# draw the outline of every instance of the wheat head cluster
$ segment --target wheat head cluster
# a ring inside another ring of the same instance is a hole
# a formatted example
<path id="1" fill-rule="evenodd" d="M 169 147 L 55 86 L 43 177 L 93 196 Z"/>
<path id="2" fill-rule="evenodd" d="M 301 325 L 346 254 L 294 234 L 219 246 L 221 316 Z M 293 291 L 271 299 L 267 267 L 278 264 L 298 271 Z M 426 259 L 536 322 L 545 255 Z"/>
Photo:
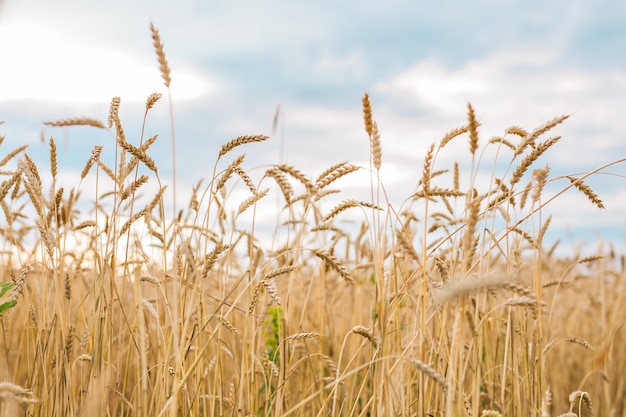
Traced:
<path id="1" fill-rule="evenodd" d="M 226 142 L 217 153 L 211 179 L 198 182 L 187 202 L 177 201 L 175 174 L 170 185 L 162 183 L 159 166 L 168 162 L 151 158 L 151 146 L 162 139 L 148 134 L 150 109 L 164 104 L 160 93 L 147 96 L 140 137 L 128 137 L 120 120 L 123 98 L 113 97 L 106 121 L 84 117 L 45 122 L 49 131 L 84 126 L 108 132 L 114 140 L 93 147 L 73 188 L 59 186 L 58 150 L 54 136 L 49 138 L 49 164 L 36 164 L 25 145 L 6 152 L 0 163 L 2 178 L 0 189 L 3 282 L 0 288 L 0 414 L 4 416 L 371 416 L 623 416 L 626 392 L 625 259 L 608 245 L 600 245 L 595 255 L 557 255 L 557 243 L 545 244 L 551 202 L 568 192 L 602 210 L 603 202 L 586 180 L 625 162 L 621 158 L 586 174 L 552 176 L 546 155 L 567 141 L 554 133 L 568 117 L 558 116 L 530 130 L 514 125 L 487 141 L 481 137 L 478 113 L 468 104 L 465 125 L 450 130 L 415 158 L 418 168 L 400 207 L 390 205 L 379 173 L 384 163 L 384 128 L 378 126 L 369 94 L 362 97 L 364 147 L 369 145 L 370 163 L 366 167 L 338 161 L 316 176 L 283 162 L 255 170 L 246 166 L 245 153 L 270 137 L 261 134 L 243 135 Z M 369 173 L 371 199 L 342 198 L 341 181 L 358 171 Z M 262 238 L 255 227 L 260 206 L 280 204 L 272 240 Z M 149 26 L 164 86 L 175 84 L 157 27 Z M 443 167 L 439 162 L 451 146 L 464 147 L 466 158 Z M 82 202 L 84 189 L 95 190 L 95 201 Z M 171 145 L 174 174 L 176 141 L 172 122 Z M 497 154 L 496 162 L 482 157 L 487 151 Z"/>

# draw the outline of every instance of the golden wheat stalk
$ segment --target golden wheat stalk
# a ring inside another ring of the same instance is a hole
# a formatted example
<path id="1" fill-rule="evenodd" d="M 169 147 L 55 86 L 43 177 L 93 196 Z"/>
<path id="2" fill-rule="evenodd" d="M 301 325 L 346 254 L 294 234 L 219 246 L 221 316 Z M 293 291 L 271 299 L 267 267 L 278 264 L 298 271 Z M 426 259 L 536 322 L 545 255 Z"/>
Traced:
<path id="1" fill-rule="evenodd" d="M 354 165 L 349 164 L 346 162 L 332 166 L 321 174 L 316 181 L 315 187 L 319 190 L 321 190 L 338 179 L 346 175 L 359 169 L 359 167 Z"/>
<path id="2" fill-rule="evenodd" d="M 590 416 L 593 416 L 593 407 L 591 399 L 589 393 L 584 391 L 575 391 L 570 394 L 569 399 L 570 405 L 569 412 L 573 412 L 575 406 L 577 401 L 579 406 L 579 413 L 582 412 L 582 404 L 584 404 Z"/>
<path id="3" fill-rule="evenodd" d="M 377 124 L 373 117 L 371 102 L 368 94 L 366 92 L 362 99 L 363 114 L 365 130 L 370 140 L 370 154 L 373 166 L 378 170 L 380 170 L 382 158 L 382 151 L 380 139 L 380 135 Z"/>
<path id="4" fill-rule="evenodd" d="M 377 349 L 379 344 L 378 340 L 374 334 L 373 334 L 372 330 L 366 327 L 361 325 L 357 325 L 351 329 L 351 333 L 357 334 L 363 337 L 369 341 L 374 348 L 375 349 Z"/>
<path id="5" fill-rule="evenodd" d="M 225 155 L 229 152 L 235 148 L 245 144 L 264 141 L 268 139 L 268 136 L 262 135 L 247 135 L 243 136 L 240 136 L 228 142 L 222 146 L 218 155 L 218 159 Z"/>
<path id="6" fill-rule="evenodd" d="M 30 160 L 25 154 L 25 159 L 20 161 L 18 165 L 20 170 L 25 178 L 23 184 L 31 200 L 36 211 L 40 218 L 44 216 L 42 200 L 43 200 L 41 182 L 36 171 L 33 171 L 33 166 L 27 162 Z"/>
<path id="7" fill-rule="evenodd" d="M 21 177 L 21 171 L 17 169 L 10 178 L 4 181 L 0 186 L 0 200 L 2 200 L 3 201 L 6 196 L 11 188 L 12 187 L 17 184 L 17 183 Z"/>
<path id="8" fill-rule="evenodd" d="M 474 108 L 468 102 L 468 128 L 470 139 L 470 152 L 474 155 L 478 147 L 478 143 L 479 139 L 478 134 L 478 128 L 480 125 L 475 116 Z"/>
<path id="9" fill-rule="evenodd" d="M 377 210 L 382 210 L 381 208 L 371 203 L 351 199 L 344 201 L 338 205 L 333 208 L 330 213 L 326 215 L 323 219 L 324 223 L 332 219 L 342 212 L 350 208 L 355 207 L 366 207 L 371 208 Z"/>
<path id="10" fill-rule="evenodd" d="M 255 195 L 259 194 L 257 191 L 256 187 L 247 173 L 239 166 L 236 166 L 233 168 L 235 173 L 242 179 L 249 190 L 253 195 Z"/>
<path id="11" fill-rule="evenodd" d="M 429 365 L 422 361 L 417 359 L 413 359 L 412 362 L 419 370 L 430 378 L 443 388 L 444 390 L 448 390 L 448 384 L 445 377 L 436 371 Z"/>
<path id="12" fill-rule="evenodd" d="M 282 193 L 287 204 L 290 204 L 292 201 L 292 196 L 294 195 L 294 191 L 286 176 L 283 171 L 275 167 L 266 171 L 264 176 L 267 176 L 273 178 L 279 186 Z"/>
<path id="13" fill-rule="evenodd" d="M 546 164 L 545 168 L 541 169 L 535 169 L 532 174 L 532 178 L 535 184 L 531 195 L 531 201 L 536 202 L 540 201 L 541 195 L 543 190 L 546 183 L 549 172 L 549 166 Z"/>
<path id="14" fill-rule="evenodd" d="M 490 139 L 488 143 L 491 144 L 500 144 L 504 145 L 510 149 L 514 151 L 518 148 L 514 145 L 514 144 L 507 140 L 501 137 L 494 137 Z"/>
<path id="15" fill-rule="evenodd" d="M 464 127 L 455 128 L 447 132 L 442 138 L 439 143 L 439 149 L 440 149 L 446 146 L 450 141 L 464 133 L 468 131 L 468 126 L 462 126 Z"/>
<path id="16" fill-rule="evenodd" d="M 569 176 L 567 176 L 571 184 L 585 195 L 589 200 L 591 202 L 599 208 L 604 209 L 605 207 L 602 201 L 594 191 L 585 183 L 584 183 L 582 179 Z"/>
<path id="17" fill-rule="evenodd" d="M 6 153 L 5 157 L 0 160 L 0 167 L 4 166 L 5 165 L 12 159 L 17 155 L 27 149 L 29 145 L 23 145 L 17 148 L 16 148 L 7 154 Z"/>
<path id="18" fill-rule="evenodd" d="M 577 344 L 589 350 L 593 350 L 593 346 L 587 341 L 584 339 L 580 337 L 566 337 L 566 339 L 565 340 L 571 343 Z"/>
<path id="19" fill-rule="evenodd" d="M 220 191 L 225 185 L 227 181 L 231 178 L 233 173 L 234 173 L 236 168 L 243 163 L 245 156 L 244 154 L 240 154 L 235 160 L 231 162 L 223 172 L 217 179 L 215 186 L 214 192 Z"/>
<path id="20" fill-rule="evenodd" d="M 531 143 L 534 143 L 534 140 L 546 132 L 550 130 L 570 117 L 569 115 L 559 116 L 554 118 L 542 125 L 536 128 L 526 136 L 530 139 Z"/>
<path id="21" fill-rule="evenodd" d="M 143 185 L 148 182 L 149 178 L 147 175 L 142 175 L 133 181 L 126 187 L 120 192 L 120 201 L 123 201 L 135 194 L 138 189 Z"/>
<path id="22" fill-rule="evenodd" d="M 528 132 L 524 129 L 518 126 L 511 126 L 505 130 L 505 133 L 508 134 L 516 135 L 522 138 L 528 136 Z"/>
<path id="23" fill-rule="evenodd" d="M 107 128 L 111 129 L 110 128 L 119 124 L 120 124 L 119 115 L 119 109 L 121 101 L 120 97 L 117 96 L 112 98 L 109 108 L 109 111 L 107 119 Z"/>
<path id="24" fill-rule="evenodd" d="M 18 385 L 14 384 L 10 382 L 0 382 L 0 400 L 9 399 L 15 401 L 22 406 L 39 403 L 39 401 L 30 390 L 25 389 Z"/>
<path id="25" fill-rule="evenodd" d="M 552 393 L 549 386 L 548 387 L 545 392 L 541 404 L 541 417 L 550 417 L 550 408 L 552 404 Z"/>
<path id="26" fill-rule="evenodd" d="M 462 239 L 463 267 L 464 272 L 468 272 L 473 259 L 478 241 L 478 237 L 476 235 L 476 227 L 479 219 L 480 207 L 483 196 L 478 196 L 468 200 L 467 214 L 465 220 L 466 227 Z"/>
<path id="27" fill-rule="evenodd" d="M 290 265 L 289 266 L 285 266 L 271 271 L 267 273 L 263 276 L 263 280 L 269 280 L 282 275 L 288 274 L 298 269 L 298 266 Z"/>
<path id="28" fill-rule="evenodd" d="M 304 332 L 302 333 L 297 333 L 289 336 L 284 339 L 285 340 L 292 340 L 299 341 L 311 339 L 320 337 L 320 334 L 317 332 Z"/>
<path id="29" fill-rule="evenodd" d="M 369 96 L 366 92 L 362 99 L 362 103 L 364 123 L 365 130 L 367 134 L 371 137 L 373 132 L 373 115 L 372 108 Z"/>
<path id="30" fill-rule="evenodd" d="M 80 117 L 76 118 L 71 118 L 63 119 L 55 121 L 47 121 L 42 124 L 53 127 L 76 126 L 90 126 L 102 129 L 104 129 L 107 127 L 99 120 L 94 118 L 86 117 Z"/>
<path id="31" fill-rule="evenodd" d="M 155 92 L 150 94 L 146 100 L 146 102 L 145 106 L 146 112 L 151 109 L 162 96 L 160 93 Z"/>
<path id="32" fill-rule="evenodd" d="M 164 52 L 163 44 L 160 38 L 159 32 L 152 22 L 150 24 L 150 30 L 152 35 L 153 45 L 156 53 L 159 66 L 160 73 L 166 87 L 169 88 L 171 81 L 171 73 L 169 65 Z"/>
<path id="33" fill-rule="evenodd" d="M 118 138 L 118 143 L 122 148 L 141 161 L 147 168 L 156 173 L 158 172 L 156 164 L 152 158 L 147 155 L 145 151 L 127 142 L 121 134 Z M 125 177 L 123 174 L 120 176 Z"/>
<path id="34" fill-rule="evenodd" d="M 209 253 L 205 257 L 205 259 L 202 268 L 202 277 L 203 279 L 207 277 L 209 272 L 213 267 L 215 265 L 220 254 L 227 250 L 230 246 L 223 243 L 223 240 L 219 240 L 216 244 L 214 249 Z"/>
<path id="35" fill-rule="evenodd" d="M 434 144 L 431 144 L 427 152 L 424 160 L 422 177 L 420 181 L 422 185 L 423 192 L 425 196 L 428 196 L 430 192 L 430 183 L 433 175 L 431 174 L 433 157 L 434 157 Z"/>
<path id="36" fill-rule="evenodd" d="M 380 171 L 382 163 L 382 147 L 381 143 L 379 130 L 378 125 L 376 121 L 373 122 L 372 134 L 370 137 L 370 153 L 373 167 Z"/>
<path id="37" fill-rule="evenodd" d="M 396 230 L 396 236 L 397 240 L 401 247 L 415 262 L 420 263 L 420 257 L 415 249 L 410 237 L 407 233 L 400 229 Z"/>
<path id="38" fill-rule="evenodd" d="M 561 139 L 560 135 L 549 139 L 535 146 L 532 150 L 520 163 L 514 170 L 510 180 L 510 188 L 513 189 L 513 186 L 519 182 L 522 178 L 524 174 L 531 165 L 548 149 Z"/>
<path id="39" fill-rule="evenodd" d="M 253 205 L 255 204 L 269 193 L 269 189 L 267 188 L 266 188 L 254 194 L 250 197 L 243 201 L 240 205 L 238 209 L 237 214 L 241 214 L 244 212 Z"/>
<path id="40" fill-rule="evenodd" d="M 288 174 L 295 179 L 301 183 L 307 190 L 307 192 L 311 194 L 315 192 L 315 187 L 309 178 L 303 173 L 299 170 L 292 166 L 284 164 L 275 166 L 280 170 Z"/>
<path id="41" fill-rule="evenodd" d="M 93 165 L 99 158 L 103 148 L 103 146 L 99 145 L 94 147 L 92 151 L 91 156 L 88 160 L 85 166 L 81 172 L 81 174 L 80 178 L 83 179 L 87 176 L 90 170 Z"/>
<path id="42" fill-rule="evenodd" d="M 232 323 L 223 316 L 218 314 L 217 313 L 214 317 L 219 321 L 221 325 L 222 325 L 232 332 L 237 334 L 239 333 L 233 323 Z"/>
<path id="43" fill-rule="evenodd" d="M 330 253 L 326 251 L 317 249 L 313 251 L 316 256 L 324 261 L 329 266 L 337 272 L 338 272 L 343 279 L 349 283 L 353 284 L 354 282 L 350 274 L 345 266 L 339 262 L 339 260 Z"/>

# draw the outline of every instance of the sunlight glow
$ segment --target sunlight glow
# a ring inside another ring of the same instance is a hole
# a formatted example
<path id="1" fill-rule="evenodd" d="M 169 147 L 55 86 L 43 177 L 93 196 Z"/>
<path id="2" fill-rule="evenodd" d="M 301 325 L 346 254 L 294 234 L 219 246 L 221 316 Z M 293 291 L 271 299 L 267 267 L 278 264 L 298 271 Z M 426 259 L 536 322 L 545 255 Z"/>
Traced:
<path id="1" fill-rule="evenodd" d="M 21 100 L 34 100 L 81 103 L 109 102 L 113 94 L 120 96 L 126 101 L 143 101 L 152 92 L 166 92 L 158 70 L 156 58 L 151 56 L 151 45 L 147 43 L 145 55 L 133 55 L 132 51 L 89 43 L 88 39 L 70 35 L 53 26 L 45 26 L 35 21 L 22 19 L 2 22 L 0 26 L 0 55 L 4 63 L 0 69 L 0 101 Z M 215 92 L 215 85 L 199 70 L 186 70 L 177 67 L 172 78 L 172 90 L 177 100 L 194 99 Z"/>

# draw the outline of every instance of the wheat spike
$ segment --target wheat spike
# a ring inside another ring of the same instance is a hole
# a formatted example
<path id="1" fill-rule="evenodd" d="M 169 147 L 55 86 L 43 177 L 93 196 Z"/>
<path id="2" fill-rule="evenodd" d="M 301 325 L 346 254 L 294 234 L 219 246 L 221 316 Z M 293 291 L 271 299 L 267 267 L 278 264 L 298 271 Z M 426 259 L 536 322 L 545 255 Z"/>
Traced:
<path id="1" fill-rule="evenodd" d="M 221 315 L 215 315 L 214 317 L 225 327 L 234 333 L 238 334 L 239 333 L 235 326 L 228 320 L 223 316 Z"/>
<path id="2" fill-rule="evenodd" d="M 529 134 L 526 136 L 530 139 L 531 143 L 534 143 L 534 140 L 544 133 L 550 130 L 554 127 L 568 119 L 570 115 L 559 116 L 554 118 L 542 125 L 536 128 Z"/>
<path id="3" fill-rule="evenodd" d="M 585 195 L 589 200 L 591 202 L 599 208 L 604 209 L 605 207 L 601 199 L 593 191 L 586 183 L 584 183 L 582 179 L 569 176 L 567 176 L 571 184 Z"/>
<path id="4" fill-rule="evenodd" d="M 142 175 L 139 177 L 126 187 L 120 191 L 120 201 L 123 201 L 129 197 L 135 194 L 137 190 L 143 185 L 148 182 L 149 178 L 147 175 Z"/>
<path id="5" fill-rule="evenodd" d="M 544 398 L 542 399 L 541 406 L 541 417 L 550 417 L 550 413 L 549 409 L 552 404 L 552 394 L 549 385 L 544 394 Z"/>
<path id="6" fill-rule="evenodd" d="M 518 148 L 514 145 L 514 144 L 507 140 L 501 137 L 494 137 L 489 140 L 490 145 L 491 144 L 496 144 L 500 143 L 500 144 L 504 145 L 514 151 Z"/>
<path id="7" fill-rule="evenodd" d="M 23 145 L 8 153 L 5 157 L 0 160 L 0 167 L 4 166 L 5 165 L 18 154 L 22 152 L 27 149 L 29 145 Z"/>
<path id="8" fill-rule="evenodd" d="M 298 333 L 287 337 L 285 340 L 305 340 L 313 338 L 317 338 L 321 335 L 317 332 L 306 332 L 304 333 Z"/>
<path id="9" fill-rule="evenodd" d="M 58 171 L 58 167 L 57 150 L 56 145 L 52 136 L 49 140 L 50 154 L 50 162 L 51 174 L 53 179 L 56 179 Z"/>
<path id="10" fill-rule="evenodd" d="M 382 158 L 382 151 L 378 126 L 374 119 L 369 95 L 365 93 L 362 99 L 363 115 L 365 128 L 370 140 L 370 156 L 372 161 L 372 165 L 378 170 L 380 170 Z"/>
<path id="11" fill-rule="evenodd" d="M 468 129 L 470 137 L 470 152 L 474 155 L 478 147 L 478 128 L 480 124 L 476 119 L 474 110 L 472 106 L 468 102 Z"/>
<path id="12" fill-rule="evenodd" d="M 440 149 L 444 147 L 452 140 L 462 134 L 468 131 L 468 126 L 462 126 L 464 127 L 455 128 L 446 133 L 440 141 L 439 143 L 439 147 Z"/>
<path id="13" fill-rule="evenodd" d="M 156 53 L 159 66 L 160 73 L 166 87 L 169 88 L 171 81 L 171 73 L 169 65 L 164 52 L 163 44 L 161 41 L 158 29 L 154 25 L 151 21 L 150 26 L 150 30 L 152 35 L 153 45 Z"/>
<path id="14" fill-rule="evenodd" d="M 267 140 L 269 136 L 261 135 L 248 135 L 244 136 L 240 136 L 228 142 L 222 146 L 218 155 L 218 159 L 220 158 L 232 150 L 237 147 L 248 143 L 261 142 Z"/>
<path id="15" fill-rule="evenodd" d="M 421 181 L 423 188 L 423 192 L 425 196 L 428 196 L 430 192 L 430 183 L 432 176 L 431 172 L 432 166 L 431 168 L 434 152 L 434 143 L 429 148 L 427 152 L 426 156 L 424 160 L 423 173 Z"/>
<path id="16" fill-rule="evenodd" d="M 221 253 L 228 249 L 229 249 L 229 245 L 224 245 L 223 240 L 219 240 L 216 244 L 214 249 L 210 253 L 206 255 L 202 268 L 202 277 L 203 279 L 207 277 L 210 270 L 212 269 Z"/>
<path id="17" fill-rule="evenodd" d="M 512 126 L 508 128 L 505 131 L 506 134 L 511 134 L 516 135 L 523 138 L 527 136 L 528 136 L 528 132 L 522 128 L 518 126 Z"/>
<path id="18" fill-rule="evenodd" d="M 120 124 L 119 115 L 119 109 L 121 101 L 120 97 L 117 96 L 112 98 L 109 108 L 108 118 L 107 119 L 107 128 L 111 129 L 110 128 L 119 124 Z"/>
<path id="19" fill-rule="evenodd" d="M 286 164 L 282 164 L 275 167 L 288 174 L 301 183 L 306 188 L 308 193 L 315 193 L 315 187 L 308 177 L 300 171 L 294 167 Z"/>
<path id="20" fill-rule="evenodd" d="M 545 168 L 541 169 L 537 169 L 533 171 L 532 176 L 534 183 L 533 193 L 532 191 L 531 198 L 532 202 L 537 202 L 540 200 L 541 194 L 546 183 L 549 171 L 549 166 L 546 164 Z"/>
<path id="21" fill-rule="evenodd" d="M 334 208 L 333 208 L 329 214 L 324 217 L 323 221 L 326 222 L 337 216 L 340 213 L 350 208 L 355 207 L 366 207 L 378 210 L 381 210 L 381 208 L 373 204 L 356 200 L 351 199 L 342 202 Z"/>
<path id="22" fill-rule="evenodd" d="M 429 365 L 418 359 L 413 359 L 412 361 L 415 366 L 423 373 L 433 380 L 445 390 L 449 389 L 448 388 L 448 384 L 445 377 L 440 374 L 436 371 Z"/>
<path id="23" fill-rule="evenodd" d="M 371 137 L 373 132 L 373 115 L 372 108 L 369 96 L 366 92 L 362 99 L 363 114 L 365 130 L 367 134 Z"/>
<path id="24" fill-rule="evenodd" d="M 4 181 L 0 186 L 0 200 L 4 201 L 4 199 L 8 193 L 8 192 L 11 188 L 12 187 L 16 185 L 20 179 L 21 171 L 17 169 L 10 178 Z"/>
<path id="25" fill-rule="evenodd" d="M 269 193 L 269 189 L 264 189 L 259 192 L 254 194 L 243 202 L 240 205 L 238 209 L 237 214 L 241 214 L 247 210 L 248 208 L 257 203 L 260 199 L 264 197 Z"/>
<path id="26" fill-rule="evenodd" d="M 157 173 L 157 166 L 153 159 L 147 155 L 145 151 L 132 145 L 126 141 L 124 135 L 120 134 L 118 137 L 118 143 L 121 147 L 139 160 L 144 163 L 147 168 L 156 173 Z M 127 175 L 121 174 L 120 177 L 124 178 Z M 119 125 L 118 128 L 119 131 Z"/>
<path id="27" fill-rule="evenodd" d="M 344 280 L 352 284 L 353 280 L 351 276 L 346 267 L 341 264 L 338 259 L 328 252 L 321 250 L 314 250 L 313 252 L 316 256 L 325 261 L 327 265 L 328 265 L 337 272 L 339 273 Z"/>
<path id="28" fill-rule="evenodd" d="M 370 152 L 371 156 L 372 164 L 377 170 L 380 170 L 382 163 L 382 148 L 381 144 L 380 135 L 377 122 L 373 121 L 373 132 L 370 138 Z"/>
<path id="29" fill-rule="evenodd" d="M 463 233 L 462 243 L 463 261 L 464 271 L 468 271 L 474 257 L 477 241 L 476 230 L 476 226 L 478 222 L 481 202 L 483 198 L 481 195 L 472 199 L 468 199 L 467 215 L 465 220 L 466 226 L 464 234 Z"/>
<path id="30" fill-rule="evenodd" d="M 217 180 L 214 191 L 217 192 L 221 190 L 225 185 L 227 181 L 231 178 L 233 173 L 234 173 L 236 168 L 243 163 L 245 156 L 244 154 L 238 156 L 235 160 L 230 163 Z"/>
<path id="31" fill-rule="evenodd" d="M 155 93 L 150 94 L 146 100 L 146 106 L 145 104 L 146 112 L 151 109 L 162 96 L 160 93 L 153 92 Z"/>
<path id="32" fill-rule="evenodd" d="M 274 179 L 279 186 L 282 193 L 287 204 L 290 204 L 292 201 L 292 197 L 294 193 L 293 189 L 286 176 L 280 169 L 275 167 L 266 171 L 265 176 L 268 176 Z"/>
<path id="33" fill-rule="evenodd" d="M 88 160 L 85 166 L 81 172 L 81 177 L 79 178 L 83 179 L 86 177 L 94 163 L 99 160 L 99 158 L 103 148 L 101 145 L 99 145 L 94 147 L 92 151 L 91 156 Z"/>
<path id="34" fill-rule="evenodd" d="M 347 162 L 338 164 L 325 171 L 316 181 L 316 187 L 319 191 L 324 188 L 333 182 L 342 177 L 346 175 L 359 169 L 359 167 L 354 165 L 348 164 Z"/>
<path id="35" fill-rule="evenodd" d="M 10 382 L 0 382 L 0 399 L 9 398 L 15 401 L 22 406 L 39 403 L 39 401 L 30 390 L 25 389 L 17 385 Z"/>
<path id="36" fill-rule="evenodd" d="M 548 149 L 553 145 L 558 142 L 561 138 L 560 136 L 556 136 L 545 141 L 536 146 L 520 163 L 516 168 L 511 176 L 510 183 L 510 188 L 513 189 L 513 186 L 519 182 L 529 167 Z"/>
<path id="37" fill-rule="evenodd" d="M 243 180 L 245 184 L 248 188 L 250 192 L 254 195 L 258 194 L 256 187 L 247 173 L 239 166 L 234 166 L 233 168 L 234 172 L 238 174 L 239 177 Z"/>
<path id="38" fill-rule="evenodd" d="M 569 398 L 570 404 L 569 412 L 573 412 L 575 406 L 577 401 L 579 401 L 579 405 L 584 404 L 590 416 L 593 416 L 593 407 L 589 393 L 584 391 L 575 391 L 570 394 Z M 583 410 L 579 409 L 579 413 Z"/>
<path id="39" fill-rule="evenodd" d="M 291 265 L 289 266 L 285 266 L 269 272 L 267 273 L 263 276 L 263 280 L 269 280 L 281 275 L 288 274 L 294 271 L 299 268 L 296 266 Z"/>
<path id="40" fill-rule="evenodd" d="M 47 121 L 42 124 L 53 127 L 76 126 L 90 126 L 102 129 L 106 128 L 104 124 L 99 120 L 93 118 L 85 117 L 80 117 L 74 118 L 63 119 L 55 121 Z"/>
<path id="41" fill-rule="evenodd" d="M 366 327 L 361 325 L 357 325 L 351 329 L 351 333 L 357 334 L 365 338 L 371 343 L 375 350 L 376 348 L 377 350 L 379 344 L 378 340 L 374 334 L 373 334 L 372 330 Z"/>
<path id="42" fill-rule="evenodd" d="M 593 346 L 587 341 L 579 337 L 567 337 L 566 339 L 568 342 L 577 344 L 589 350 L 593 350 Z"/>

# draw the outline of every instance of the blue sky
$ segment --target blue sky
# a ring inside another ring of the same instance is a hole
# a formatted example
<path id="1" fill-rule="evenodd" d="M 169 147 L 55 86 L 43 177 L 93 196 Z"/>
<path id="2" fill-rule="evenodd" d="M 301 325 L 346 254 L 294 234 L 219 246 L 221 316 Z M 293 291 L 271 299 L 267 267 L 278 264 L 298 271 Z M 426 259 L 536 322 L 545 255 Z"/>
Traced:
<path id="1" fill-rule="evenodd" d="M 471 101 L 482 124 L 480 131 L 483 143 L 513 124 L 531 129 L 560 114 L 573 116 L 553 133 L 564 136 L 548 160 L 540 160 L 538 168 L 548 162 L 554 175 L 582 173 L 626 155 L 626 3 L 622 1 L 479 1 L 467 2 L 385 1 L 152 1 L 4 0 L 0 9 L 0 120 L 4 120 L 0 133 L 5 135 L 4 152 L 23 143 L 31 143 L 30 154 L 47 162 L 47 147 L 40 142 L 42 121 L 75 116 L 90 116 L 105 119 L 112 96 L 122 97 L 121 113 L 128 134 L 138 136 L 145 98 L 154 90 L 166 94 L 158 73 L 148 29 L 150 20 L 159 28 L 173 73 L 172 88 L 179 164 L 177 177 L 188 187 L 201 178 L 209 179 L 218 148 L 231 138 L 244 134 L 271 133 L 275 107 L 281 106 L 280 129 L 270 141 L 247 148 L 247 168 L 286 161 L 313 176 L 341 160 L 368 166 L 368 141 L 363 130 L 360 101 L 365 90 L 370 93 L 383 140 L 383 181 L 396 207 L 416 188 L 426 148 L 450 129 L 465 124 L 466 104 Z M 587 181 L 606 203 L 607 209 L 601 213 L 573 190 L 551 204 L 553 237 L 593 239 L 598 234 L 624 247 L 626 218 L 626 165 L 622 164 L 608 170 L 620 176 L 599 175 Z M 112 139 L 108 135 L 81 128 L 68 130 L 44 130 L 62 144 L 65 176 L 71 177 L 81 169 L 93 146 Z M 152 149 L 166 183 L 169 173 L 169 118 L 165 99 L 149 118 L 149 134 L 160 133 L 163 140 Z M 440 167 L 449 167 L 454 160 L 467 160 L 467 146 L 459 146 L 440 156 Z M 370 185 L 357 176 L 344 184 L 356 196 Z"/>

